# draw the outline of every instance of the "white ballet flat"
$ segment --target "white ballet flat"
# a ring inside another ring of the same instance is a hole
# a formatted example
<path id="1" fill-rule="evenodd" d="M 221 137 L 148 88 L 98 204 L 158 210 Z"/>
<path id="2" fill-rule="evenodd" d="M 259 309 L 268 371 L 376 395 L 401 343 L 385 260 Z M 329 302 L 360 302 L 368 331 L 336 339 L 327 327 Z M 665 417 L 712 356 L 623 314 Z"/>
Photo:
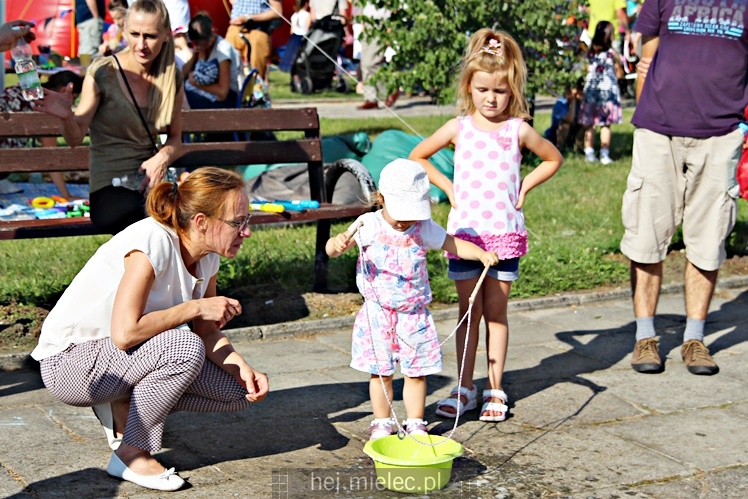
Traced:
<path id="1" fill-rule="evenodd" d="M 115 435 L 113 427 L 113 418 L 111 404 L 107 402 L 107 403 L 97 405 L 92 407 L 95 414 L 104 429 L 109 447 L 114 451 L 118 449 L 121 443 L 122 438 Z"/>
<path id="2" fill-rule="evenodd" d="M 176 491 L 184 485 L 185 481 L 177 473 L 174 468 L 169 469 L 158 475 L 148 476 L 138 474 L 129 469 L 114 452 L 113 452 L 107 468 L 107 473 L 112 476 L 131 482 L 146 488 L 163 491 Z"/>

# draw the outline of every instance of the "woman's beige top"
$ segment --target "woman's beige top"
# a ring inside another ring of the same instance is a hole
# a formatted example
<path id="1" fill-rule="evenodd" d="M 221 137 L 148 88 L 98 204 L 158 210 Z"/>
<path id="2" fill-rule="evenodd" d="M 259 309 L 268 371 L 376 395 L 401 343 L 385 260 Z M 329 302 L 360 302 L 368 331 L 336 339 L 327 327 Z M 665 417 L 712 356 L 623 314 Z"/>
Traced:
<path id="1" fill-rule="evenodd" d="M 152 143 L 140 119 L 137 111 L 126 92 L 120 85 L 117 75 L 119 70 L 113 56 L 96 58 L 86 72 L 93 77 L 101 93 L 98 107 L 91 122 L 89 132 L 91 145 L 89 162 L 90 174 L 90 192 L 112 185 L 112 179 L 135 173 L 144 161 L 148 160 L 153 154 Z M 158 141 L 153 122 L 148 122 L 150 133 Z M 177 89 L 182 88 L 182 75 L 177 71 Z M 148 107 L 141 107 L 142 114 L 148 121 Z"/>

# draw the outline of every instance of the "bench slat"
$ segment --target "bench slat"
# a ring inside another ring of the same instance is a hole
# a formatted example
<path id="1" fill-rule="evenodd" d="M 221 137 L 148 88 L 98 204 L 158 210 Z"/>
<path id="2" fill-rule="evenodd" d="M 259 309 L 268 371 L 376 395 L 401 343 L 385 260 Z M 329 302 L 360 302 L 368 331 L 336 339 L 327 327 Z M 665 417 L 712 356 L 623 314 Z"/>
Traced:
<path id="1" fill-rule="evenodd" d="M 301 139 L 296 141 L 262 142 L 191 143 L 183 144 L 181 157 L 172 166 L 193 168 L 207 165 L 226 166 L 253 164 L 294 163 L 304 163 L 321 161 L 321 148 L 319 139 Z M 72 149 L 68 147 L 44 148 L 0 149 L 0 171 L 15 172 L 88 171 L 89 151 L 87 145 Z"/>
<path id="2" fill-rule="evenodd" d="M 46 237 L 59 237 L 75 235 L 90 235 L 99 234 L 89 218 L 70 218 L 66 219 L 29 220 L 9 221 L 0 221 L 0 240 L 23 239 Z M 259 226 L 272 223 L 311 222 L 321 220 L 330 220 L 357 217 L 371 210 L 371 208 L 363 205 L 344 205 L 323 204 L 317 209 L 298 212 L 269 213 L 265 212 L 251 212 L 250 226 Z"/>
<path id="3" fill-rule="evenodd" d="M 233 165 L 283 163 L 306 163 L 312 161 L 321 161 L 321 145 L 319 139 L 309 140 L 302 139 L 297 141 L 238 142 L 210 143 L 212 142 L 183 144 L 181 157 L 174 162 L 172 166 L 179 167 L 196 167 L 210 165 L 222 166 Z"/>
<path id="4" fill-rule="evenodd" d="M 319 119 L 316 108 L 262 109 L 256 109 L 191 110 L 182 114 L 182 128 L 185 133 L 233 131 L 312 131 L 319 132 Z"/>
<path id="5" fill-rule="evenodd" d="M 216 132 L 287 131 L 319 131 L 319 120 L 316 108 L 276 109 L 242 109 L 196 110 L 185 111 L 182 115 L 182 127 L 184 133 Z M 28 137 L 61 136 L 61 121 L 57 118 L 43 113 L 33 112 L 24 112 L 20 113 L 0 113 L 0 137 Z"/>

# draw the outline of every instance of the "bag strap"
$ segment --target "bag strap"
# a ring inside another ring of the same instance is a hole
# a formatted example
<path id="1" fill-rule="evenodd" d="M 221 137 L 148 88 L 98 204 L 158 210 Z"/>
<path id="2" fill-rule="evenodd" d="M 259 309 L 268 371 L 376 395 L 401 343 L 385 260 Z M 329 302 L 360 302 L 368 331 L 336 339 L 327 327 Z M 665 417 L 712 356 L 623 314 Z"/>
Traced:
<path id="1" fill-rule="evenodd" d="M 152 135 L 145 119 L 143 115 L 142 111 L 138 105 L 133 92 L 130 86 L 121 64 L 116 55 L 112 55 L 117 63 L 120 73 L 125 83 L 127 89 L 140 118 L 142 124 L 152 144 L 154 152 L 157 153 L 159 149 Z"/>

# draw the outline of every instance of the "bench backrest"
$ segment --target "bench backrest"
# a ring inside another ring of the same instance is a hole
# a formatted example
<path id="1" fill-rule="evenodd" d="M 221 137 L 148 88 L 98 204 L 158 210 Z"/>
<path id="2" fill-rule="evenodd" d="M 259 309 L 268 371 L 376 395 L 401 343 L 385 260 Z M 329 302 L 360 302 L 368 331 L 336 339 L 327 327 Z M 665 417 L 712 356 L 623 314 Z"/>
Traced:
<path id="1" fill-rule="evenodd" d="M 197 142 L 183 144 L 182 153 L 173 166 L 191 168 L 210 165 L 219 166 L 283 163 L 307 163 L 309 167 L 310 190 L 312 199 L 324 202 L 326 197 L 323 179 L 322 151 L 320 138 L 319 119 L 316 108 L 301 108 L 297 109 L 247 109 L 191 110 L 182 112 L 183 133 L 238 132 L 240 140 L 245 132 L 272 131 L 296 131 L 305 133 L 303 139 L 276 141 Z M 42 148 L 0 149 L 0 172 L 18 172 L 81 171 L 88 170 L 88 146 L 81 146 L 74 148 Z M 0 137 L 27 137 L 60 136 L 60 119 L 41 113 L 0 113 Z"/>

